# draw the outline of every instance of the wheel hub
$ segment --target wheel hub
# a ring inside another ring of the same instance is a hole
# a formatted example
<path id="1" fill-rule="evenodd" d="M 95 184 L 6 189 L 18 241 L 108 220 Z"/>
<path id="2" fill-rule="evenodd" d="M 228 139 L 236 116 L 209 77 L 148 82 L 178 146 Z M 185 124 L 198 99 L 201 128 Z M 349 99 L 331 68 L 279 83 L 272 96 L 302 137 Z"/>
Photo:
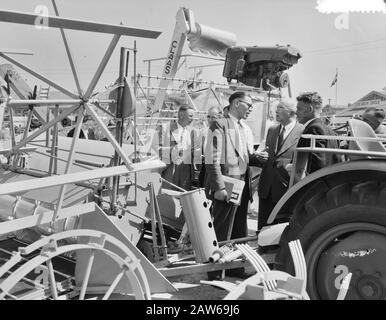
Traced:
<path id="1" fill-rule="evenodd" d="M 382 283 L 379 278 L 376 277 L 371 275 L 366 275 L 359 277 L 355 284 L 355 288 L 362 300 L 384 300 L 385 298 L 385 289 Z"/>
<path id="2" fill-rule="evenodd" d="M 342 240 L 330 239 L 328 248 L 326 240 L 324 246 L 325 250 L 321 253 L 318 261 L 315 265 L 316 279 L 316 286 L 321 299 L 336 299 L 343 279 L 351 271 L 352 277 L 346 299 L 381 300 L 385 300 L 386 290 L 386 236 L 380 233 L 365 231 L 358 231 L 345 238 Z"/>

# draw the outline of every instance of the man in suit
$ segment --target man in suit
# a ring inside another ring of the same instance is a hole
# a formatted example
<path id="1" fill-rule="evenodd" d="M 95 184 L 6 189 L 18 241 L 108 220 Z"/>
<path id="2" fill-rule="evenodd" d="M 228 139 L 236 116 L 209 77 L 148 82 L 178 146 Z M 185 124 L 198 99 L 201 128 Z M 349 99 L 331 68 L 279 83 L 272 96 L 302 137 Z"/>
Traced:
<path id="1" fill-rule="evenodd" d="M 206 138 L 210 127 L 213 122 L 214 121 L 222 117 L 222 111 L 220 107 L 218 106 L 213 106 L 208 109 L 207 120 L 208 127 L 204 127 L 202 130 L 200 138 L 200 142 L 202 143 L 202 163 L 198 165 L 200 166 L 200 170 L 198 180 L 198 184 L 200 188 L 204 188 L 205 174 L 206 171 L 205 166 L 205 155 L 204 157 L 205 152 Z"/>
<path id="2" fill-rule="evenodd" d="M 262 170 L 260 175 L 258 188 L 259 202 L 258 225 L 259 230 L 266 225 L 267 220 L 272 210 L 276 204 L 288 189 L 289 180 L 290 176 L 285 168 L 287 164 L 291 162 L 294 150 L 304 129 L 303 125 L 296 121 L 296 103 L 289 99 L 284 99 L 277 104 L 276 115 L 276 120 L 279 124 L 271 126 L 268 130 L 264 150 L 257 153 L 259 162 L 261 163 Z"/>
<path id="3" fill-rule="evenodd" d="M 163 135 L 159 141 L 162 141 L 161 148 L 162 154 L 161 159 L 168 164 L 162 172 L 162 177 L 166 180 L 186 190 L 192 190 L 192 180 L 194 173 L 194 161 L 201 161 L 201 155 L 197 155 L 200 151 L 201 146 L 198 141 L 198 134 L 191 125 L 194 113 L 193 109 L 187 105 L 181 105 L 178 111 L 177 117 L 177 121 L 172 123 L 163 130 Z M 164 182 L 163 187 L 168 188 L 172 188 Z"/>
<path id="4" fill-rule="evenodd" d="M 379 109 L 374 107 L 367 107 L 362 116 L 362 120 L 370 125 L 376 134 L 386 134 L 385 126 L 382 124 L 385 119 L 385 112 L 383 109 Z"/>
<path id="5" fill-rule="evenodd" d="M 212 200 L 212 211 L 214 228 L 218 241 L 226 240 L 231 220 L 233 204 L 228 202 L 229 198 L 224 184 L 223 175 L 246 181 L 241 198 L 241 203 L 236 212 L 231 235 L 231 239 L 247 237 L 247 217 L 248 203 L 252 198 L 250 185 L 251 179 L 249 172 L 249 165 L 257 165 L 257 156 L 253 154 L 248 145 L 247 137 L 252 135 L 248 126 L 241 120 L 246 118 L 248 113 L 252 108 L 252 98 L 244 92 L 235 92 L 229 98 L 229 112 L 227 116 L 213 121 L 208 132 L 205 154 L 206 175 L 205 180 L 205 191 L 208 198 Z M 226 275 L 244 278 L 248 276 L 241 267 L 240 269 L 226 270 Z M 221 272 L 216 271 L 207 273 L 210 280 L 221 278 Z"/>
<path id="6" fill-rule="evenodd" d="M 297 98 L 297 115 L 298 121 L 304 125 L 304 129 L 303 134 L 322 135 L 335 135 L 333 131 L 323 123 L 321 119 L 322 107 L 322 97 L 316 92 L 306 92 L 301 94 Z M 331 165 L 340 161 L 340 159 L 336 154 L 332 154 L 311 152 L 309 154 L 306 169 L 306 174 L 309 174 L 324 167 Z M 316 139 L 315 147 L 320 148 L 339 148 L 337 140 Z M 300 138 L 297 147 L 310 147 L 310 139 Z"/>

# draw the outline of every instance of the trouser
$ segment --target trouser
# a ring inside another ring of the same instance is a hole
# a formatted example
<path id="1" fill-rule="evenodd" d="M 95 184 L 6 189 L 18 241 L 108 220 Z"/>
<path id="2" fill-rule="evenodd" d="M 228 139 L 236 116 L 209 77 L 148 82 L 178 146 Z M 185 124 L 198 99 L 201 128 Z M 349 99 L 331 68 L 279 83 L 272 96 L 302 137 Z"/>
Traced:
<path id="1" fill-rule="evenodd" d="M 272 211 L 276 204 L 277 203 L 273 201 L 272 196 L 272 192 L 270 191 L 267 198 L 263 198 L 259 196 L 259 201 L 258 222 L 258 230 L 261 230 L 261 228 L 267 225 L 267 221 Z"/>
<path id="2" fill-rule="evenodd" d="M 227 240 L 227 236 L 229 228 L 231 221 L 231 217 L 232 213 L 233 203 L 229 202 L 229 203 L 222 201 L 214 200 L 213 203 L 212 211 L 214 228 L 218 241 L 222 241 Z M 248 194 L 245 190 L 245 187 L 242 196 L 240 205 L 237 209 L 235 216 L 231 235 L 231 239 L 241 238 L 247 236 L 247 226 L 248 198 Z"/>
<path id="3" fill-rule="evenodd" d="M 229 203 L 223 201 L 213 200 L 212 212 L 214 229 L 216 234 L 217 239 L 219 242 L 222 241 L 227 240 L 227 236 L 231 220 L 233 204 L 229 202 Z M 233 225 L 231 236 L 230 238 L 234 239 L 246 237 L 248 235 L 247 218 L 248 207 L 249 197 L 248 193 L 247 188 L 244 188 L 242 196 L 240 205 L 237 209 L 234 220 Z M 213 271 L 208 273 L 209 277 L 216 275 L 221 274 L 221 271 Z M 239 268 L 231 270 L 243 273 L 244 268 Z"/>
<path id="4" fill-rule="evenodd" d="M 183 163 L 178 165 L 174 164 L 171 164 L 166 168 L 162 174 L 162 177 L 166 180 L 188 191 L 192 189 L 192 169 L 191 164 L 185 164 Z M 163 183 L 162 188 L 175 189 L 170 186 L 170 185 Z"/>

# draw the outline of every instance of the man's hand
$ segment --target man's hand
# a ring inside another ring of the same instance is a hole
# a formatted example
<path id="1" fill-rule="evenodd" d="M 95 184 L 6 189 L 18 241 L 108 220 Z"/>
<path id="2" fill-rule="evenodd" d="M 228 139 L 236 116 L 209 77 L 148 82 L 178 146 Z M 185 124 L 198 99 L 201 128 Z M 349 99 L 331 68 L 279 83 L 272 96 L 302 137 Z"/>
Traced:
<path id="1" fill-rule="evenodd" d="M 260 151 L 256 151 L 255 154 L 260 162 L 264 163 L 267 162 L 269 156 L 268 152 L 264 151 L 258 152 Z"/>
<path id="2" fill-rule="evenodd" d="M 293 165 L 294 164 L 290 163 L 286 165 L 285 168 L 290 176 L 291 176 L 291 173 L 293 169 Z"/>
<path id="3" fill-rule="evenodd" d="M 228 195 L 225 189 L 221 189 L 223 190 L 217 190 L 214 194 L 214 198 L 217 200 L 222 201 L 226 201 L 228 197 Z"/>

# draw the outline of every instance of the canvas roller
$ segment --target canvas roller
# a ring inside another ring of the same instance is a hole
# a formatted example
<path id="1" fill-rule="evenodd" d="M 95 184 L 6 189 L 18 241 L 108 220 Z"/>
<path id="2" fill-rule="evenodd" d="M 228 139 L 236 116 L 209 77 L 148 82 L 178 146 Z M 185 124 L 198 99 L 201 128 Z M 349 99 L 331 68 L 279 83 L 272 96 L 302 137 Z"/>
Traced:
<path id="1" fill-rule="evenodd" d="M 236 45 L 236 35 L 230 32 L 214 28 L 204 25 L 195 22 L 195 31 L 188 34 L 189 48 L 193 51 L 197 52 L 201 52 L 205 54 L 218 55 L 225 57 L 227 48 L 231 47 Z"/>

